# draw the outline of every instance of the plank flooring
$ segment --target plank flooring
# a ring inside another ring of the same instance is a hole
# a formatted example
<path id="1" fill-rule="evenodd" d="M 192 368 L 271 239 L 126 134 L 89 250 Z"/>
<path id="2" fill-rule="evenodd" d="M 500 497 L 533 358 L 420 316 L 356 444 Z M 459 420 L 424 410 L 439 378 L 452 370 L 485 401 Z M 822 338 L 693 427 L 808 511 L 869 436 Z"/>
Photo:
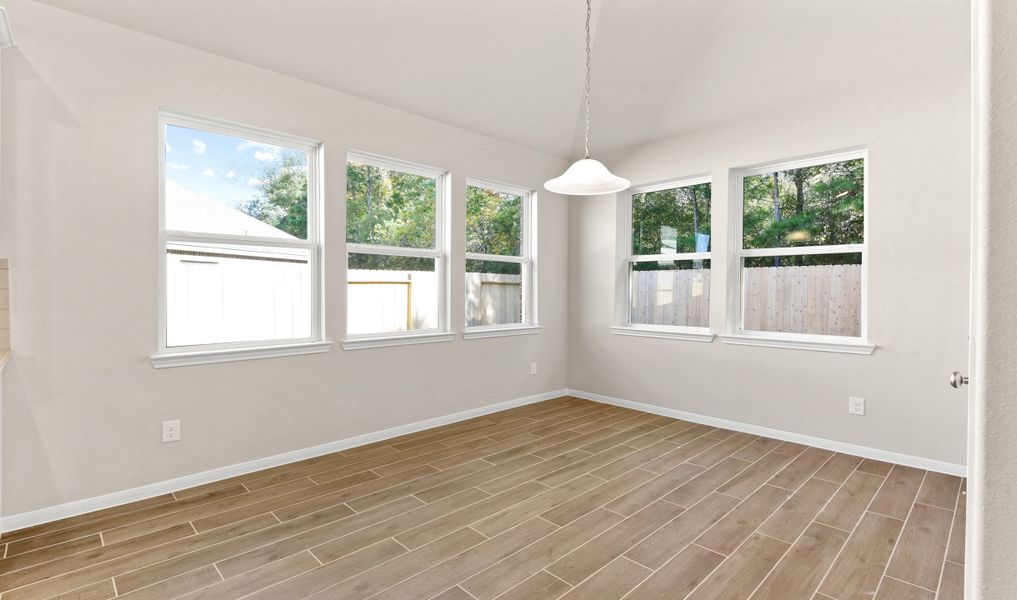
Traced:
<path id="1" fill-rule="evenodd" d="M 567 397 L 563 397 L 13 532 L 0 535 L 0 600 L 55 599 L 97 600 L 132 599 L 551 600 L 683 600 L 961 600 L 963 587 L 965 487 L 962 479 Z"/>

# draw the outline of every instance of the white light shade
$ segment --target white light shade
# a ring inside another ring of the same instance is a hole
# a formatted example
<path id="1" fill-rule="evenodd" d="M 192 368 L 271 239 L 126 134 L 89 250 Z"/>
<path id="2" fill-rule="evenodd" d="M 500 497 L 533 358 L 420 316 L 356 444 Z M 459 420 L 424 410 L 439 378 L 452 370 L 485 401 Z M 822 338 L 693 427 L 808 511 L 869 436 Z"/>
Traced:
<path id="1" fill-rule="evenodd" d="M 567 195 L 573 195 L 582 196 L 608 194 L 625 190 L 630 186 L 630 182 L 626 179 L 613 175 L 603 164 L 596 160 L 588 158 L 584 158 L 573 163 L 564 174 L 545 183 L 543 187 L 552 192 Z"/>

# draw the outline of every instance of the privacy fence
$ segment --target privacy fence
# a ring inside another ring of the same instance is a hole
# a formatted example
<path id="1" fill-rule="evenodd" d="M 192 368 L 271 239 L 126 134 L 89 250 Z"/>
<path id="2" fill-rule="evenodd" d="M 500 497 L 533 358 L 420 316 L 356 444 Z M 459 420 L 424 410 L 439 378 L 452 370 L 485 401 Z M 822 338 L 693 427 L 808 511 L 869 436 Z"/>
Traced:
<path id="1" fill-rule="evenodd" d="M 748 268 L 742 270 L 743 328 L 748 331 L 757 331 L 857 336 L 861 334 L 861 265 L 825 265 Z M 633 271 L 631 275 L 631 323 L 699 327 L 709 327 L 710 269 L 694 270 Z"/>

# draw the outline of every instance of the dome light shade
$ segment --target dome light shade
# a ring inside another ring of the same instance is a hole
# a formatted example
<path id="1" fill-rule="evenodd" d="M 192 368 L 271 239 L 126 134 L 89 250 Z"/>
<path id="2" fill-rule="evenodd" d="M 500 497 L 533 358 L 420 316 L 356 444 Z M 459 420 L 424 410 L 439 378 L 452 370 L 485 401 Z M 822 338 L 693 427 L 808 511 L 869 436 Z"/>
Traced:
<path id="1" fill-rule="evenodd" d="M 584 196 L 608 194 L 622 191 L 631 186 L 629 180 L 614 175 L 599 161 L 589 158 L 584 158 L 573 163 L 563 175 L 545 182 L 544 187 L 551 192 L 567 195 Z"/>

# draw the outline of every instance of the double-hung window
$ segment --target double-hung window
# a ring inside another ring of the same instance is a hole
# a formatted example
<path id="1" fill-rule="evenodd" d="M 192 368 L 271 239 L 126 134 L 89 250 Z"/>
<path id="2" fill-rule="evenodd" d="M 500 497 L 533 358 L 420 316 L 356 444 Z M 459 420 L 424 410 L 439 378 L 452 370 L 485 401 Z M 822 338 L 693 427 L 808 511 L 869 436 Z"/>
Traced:
<path id="1" fill-rule="evenodd" d="M 320 148 L 318 142 L 221 122 L 162 113 L 160 120 L 161 171 L 160 208 L 160 280 L 158 350 L 152 361 L 158 367 L 324 351 L 320 295 L 319 248 Z"/>
<path id="2" fill-rule="evenodd" d="M 420 342 L 449 340 L 447 307 L 446 188 L 447 172 L 438 169 L 371 155 L 350 153 L 347 162 L 347 337 L 343 348 L 350 349 Z"/>
<path id="3" fill-rule="evenodd" d="M 466 194 L 466 257 L 465 280 L 466 338 L 536 332 L 536 306 L 534 288 L 534 278 L 532 208 L 532 192 L 525 189 L 477 180 L 468 180 Z"/>
<path id="4" fill-rule="evenodd" d="M 619 280 L 615 333 L 707 341 L 713 338 L 709 332 L 711 247 L 711 183 L 709 178 L 695 178 L 636 188 L 619 196 L 619 235 L 623 252 Z"/>
<path id="5" fill-rule="evenodd" d="M 866 175 L 866 156 L 863 151 L 833 155 L 736 171 L 732 180 L 732 233 L 734 248 L 728 282 L 730 305 L 737 307 L 729 315 L 730 342 L 870 353 L 873 348 L 866 343 Z"/>

